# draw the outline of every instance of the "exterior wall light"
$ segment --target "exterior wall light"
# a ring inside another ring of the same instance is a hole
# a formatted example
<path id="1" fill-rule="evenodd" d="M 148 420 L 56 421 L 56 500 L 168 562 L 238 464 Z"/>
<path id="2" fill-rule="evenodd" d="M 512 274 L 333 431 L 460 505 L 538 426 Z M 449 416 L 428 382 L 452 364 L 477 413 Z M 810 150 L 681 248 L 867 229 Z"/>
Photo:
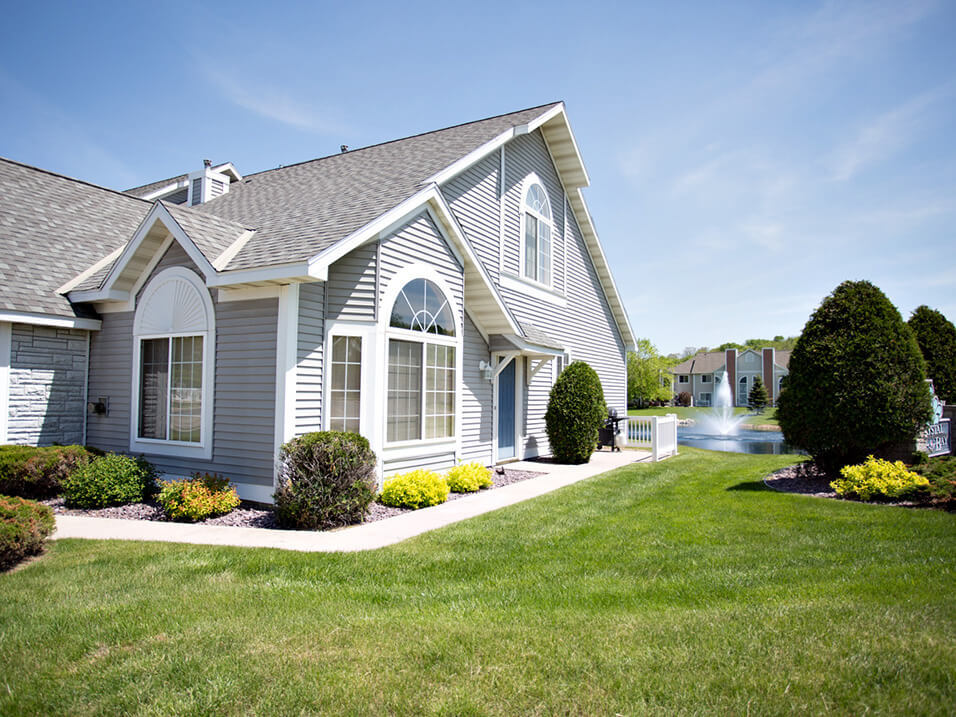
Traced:
<path id="1" fill-rule="evenodd" d="M 493 366 L 486 362 L 487 361 L 481 360 L 478 367 L 483 379 L 490 381 L 494 379 L 494 371 Z"/>

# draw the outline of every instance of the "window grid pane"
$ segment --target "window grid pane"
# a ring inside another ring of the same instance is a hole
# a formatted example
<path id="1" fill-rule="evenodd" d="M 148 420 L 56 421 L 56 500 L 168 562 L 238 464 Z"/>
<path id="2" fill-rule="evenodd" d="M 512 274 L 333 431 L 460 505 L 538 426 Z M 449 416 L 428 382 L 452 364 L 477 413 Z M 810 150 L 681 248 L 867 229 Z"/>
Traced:
<path id="1" fill-rule="evenodd" d="M 388 394 L 387 401 L 387 441 L 392 442 L 421 439 L 422 360 L 422 344 L 404 341 L 389 340 Z"/>
<path id="2" fill-rule="evenodd" d="M 361 397 L 361 358 L 362 354 L 360 337 L 333 337 L 332 376 L 330 391 L 329 425 L 331 430 L 360 432 Z"/>
<path id="3" fill-rule="evenodd" d="M 144 339 L 141 343 L 141 376 L 138 437 L 145 438 L 166 440 L 169 369 L 169 339 Z"/>
<path id="4" fill-rule="evenodd" d="M 425 438 L 442 438 L 454 436 L 455 403 L 455 347 L 431 344 L 427 346 Z"/>
<path id="5" fill-rule="evenodd" d="M 201 439 L 202 387 L 202 337 L 192 336 L 190 337 L 176 337 L 171 340 L 173 357 L 171 364 L 169 427 L 169 440 L 199 443 Z"/>

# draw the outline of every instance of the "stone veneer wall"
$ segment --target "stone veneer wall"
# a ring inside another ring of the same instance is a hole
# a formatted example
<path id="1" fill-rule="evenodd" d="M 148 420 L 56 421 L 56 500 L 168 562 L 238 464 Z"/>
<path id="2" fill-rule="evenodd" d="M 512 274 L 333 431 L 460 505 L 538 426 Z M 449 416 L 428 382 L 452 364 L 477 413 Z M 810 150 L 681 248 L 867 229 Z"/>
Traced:
<path id="1" fill-rule="evenodd" d="M 88 352 L 87 331 L 20 324 L 13 324 L 11 334 L 8 442 L 33 445 L 68 444 L 83 444 L 84 438 Z"/>

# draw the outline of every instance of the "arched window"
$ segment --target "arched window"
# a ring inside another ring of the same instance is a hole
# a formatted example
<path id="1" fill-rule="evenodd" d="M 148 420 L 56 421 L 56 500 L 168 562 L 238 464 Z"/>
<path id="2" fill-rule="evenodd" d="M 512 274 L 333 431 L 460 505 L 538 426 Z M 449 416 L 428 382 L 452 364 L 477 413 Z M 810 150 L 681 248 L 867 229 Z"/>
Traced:
<path id="1" fill-rule="evenodd" d="M 138 302 L 133 324 L 134 350 L 131 451 L 211 458 L 213 358 L 215 332 L 213 304 L 203 281 L 193 272 L 181 266 L 162 270 L 147 284 Z"/>
<path id="2" fill-rule="evenodd" d="M 436 284 L 426 279 L 414 279 L 403 286 L 393 304 L 390 319 L 390 335 L 388 343 L 387 442 L 392 443 L 415 440 L 450 438 L 455 435 L 456 399 L 456 325 L 453 310 L 446 296 Z"/>
<path id="3" fill-rule="evenodd" d="M 747 405 L 749 400 L 748 391 L 748 381 L 747 376 L 741 376 L 738 382 L 739 387 L 737 405 Z"/>
<path id="4" fill-rule="evenodd" d="M 522 233 L 524 246 L 523 257 L 523 273 L 525 277 L 550 286 L 551 272 L 551 244 L 552 214 L 547 194 L 543 186 L 533 174 L 528 179 L 523 195 L 522 211 L 523 229 Z"/>

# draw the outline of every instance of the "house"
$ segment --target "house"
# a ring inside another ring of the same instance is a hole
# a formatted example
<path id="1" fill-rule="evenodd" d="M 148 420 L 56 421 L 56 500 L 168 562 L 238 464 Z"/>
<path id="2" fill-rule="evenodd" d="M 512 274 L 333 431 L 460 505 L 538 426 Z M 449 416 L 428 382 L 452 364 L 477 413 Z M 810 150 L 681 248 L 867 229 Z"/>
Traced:
<path id="1" fill-rule="evenodd" d="M 491 464 L 548 453 L 544 416 L 550 388 L 565 364 L 580 358 L 597 370 L 609 407 L 626 410 L 626 351 L 635 343 L 631 327 L 580 190 L 589 182 L 562 103 L 555 103 L 245 176 L 231 164 L 214 165 L 121 193 L 8 160 L 0 160 L 0 441 L 34 444 L 84 443 L 106 450 L 144 455 L 169 477 L 210 470 L 230 477 L 245 499 L 271 501 L 279 445 L 298 434 L 325 429 L 357 430 L 369 439 L 384 475 L 415 467 L 444 468 L 464 460 Z"/>
<path id="2" fill-rule="evenodd" d="M 763 348 L 758 351 L 753 349 L 739 351 L 735 349 L 711 352 L 701 352 L 671 368 L 674 378 L 674 388 L 676 396 L 685 391 L 691 395 L 692 405 L 701 406 L 712 406 L 718 385 L 726 373 L 734 389 L 732 393 L 733 405 L 746 407 L 749 403 L 749 393 L 758 375 L 767 389 L 770 405 L 775 405 L 782 387 L 783 378 L 787 375 L 790 351 Z"/>

